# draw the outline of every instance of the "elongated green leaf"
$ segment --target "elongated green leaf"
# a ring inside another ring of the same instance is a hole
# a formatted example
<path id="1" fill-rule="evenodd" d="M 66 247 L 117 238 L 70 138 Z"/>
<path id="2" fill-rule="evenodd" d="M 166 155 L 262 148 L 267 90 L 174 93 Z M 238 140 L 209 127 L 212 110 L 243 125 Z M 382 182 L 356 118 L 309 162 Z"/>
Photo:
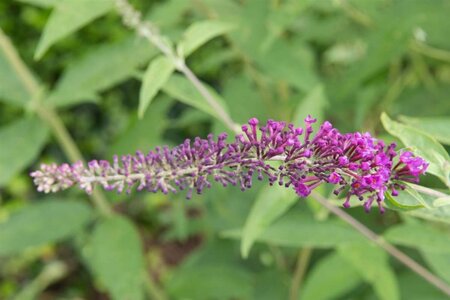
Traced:
<path id="1" fill-rule="evenodd" d="M 206 101 L 202 96 L 195 88 L 186 78 L 181 75 L 173 74 L 163 87 L 163 91 L 172 97 L 179 101 L 203 111 L 217 118 L 219 118 L 217 113 Z M 210 88 L 204 84 L 213 96 L 218 102 L 223 107 L 227 110 L 224 100 L 215 92 Z"/>
<path id="2" fill-rule="evenodd" d="M 439 253 L 425 251 L 421 251 L 422 255 L 429 266 L 441 277 L 449 283 L 450 283 L 450 254 L 447 250 L 447 252 Z"/>
<path id="3" fill-rule="evenodd" d="M 259 194 L 253 205 L 245 224 L 242 233 L 241 250 L 241 254 L 243 257 L 247 257 L 254 242 L 265 230 L 269 226 L 278 218 L 288 210 L 296 201 L 298 197 L 293 190 L 278 185 L 274 186 L 264 187 Z"/>
<path id="4" fill-rule="evenodd" d="M 0 223 L 0 255 L 9 255 L 18 253 L 30 247 L 40 246 L 49 243 L 56 242 L 69 237 L 77 232 L 91 220 L 92 213 L 89 207 L 84 203 L 73 201 L 47 200 L 42 202 L 33 204 L 26 207 L 13 215 L 3 223 Z"/>
<path id="5" fill-rule="evenodd" d="M 430 300 L 448 300 L 448 296 L 426 281 L 420 276 L 413 272 L 402 272 L 398 277 L 402 299 L 415 300 L 421 300 L 425 299 Z"/>
<path id="6" fill-rule="evenodd" d="M 59 1 L 54 8 L 44 29 L 35 53 L 35 58 L 40 59 L 51 46 L 60 40 L 69 35 L 90 22 L 106 13 L 113 8 L 114 1 L 110 0 L 65 0 L 63 1 Z"/>
<path id="7" fill-rule="evenodd" d="M 362 282 L 363 278 L 342 256 L 336 253 L 332 253 L 323 258 L 316 264 L 314 266 L 310 274 L 308 275 L 301 293 L 301 299 L 306 300 L 319 300 L 336 299 L 355 288 L 357 286 Z"/>
<path id="8" fill-rule="evenodd" d="M 387 114 L 383 113 L 381 117 L 381 120 L 386 130 L 392 135 L 396 136 L 408 147 L 413 147 L 417 154 L 427 160 L 430 164 L 428 170 L 428 172 L 437 176 L 448 186 L 450 186 L 449 176 L 450 172 L 449 164 L 450 158 L 443 146 L 438 143 L 435 139 L 413 128 L 394 121 L 389 118 Z"/>
<path id="9" fill-rule="evenodd" d="M 48 136 L 48 130 L 45 124 L 35 118 L 30 118 L 28 119 L 21 119 L 7 126 L 0 128 L 0 140 L 2 144 L 0 154 L 0 186 L 6 184 L 9 180 L 26 167 L 32 162 L 44 145 Z"/>
<path id="10" fill-rule="evenodd" d="M 317 122 L 314 124 L 316 128 L 323 122 L 324 116 L 324 110 L 328 104 L 327 96 L 326 96 L 324 88 L 322 84 L 319 84 L 312 88 L 309 92 L 305 97 L 299 104 L 296 109 L 293 119 L 294 124 L 301 126 L 303 126 L 305 118 L 310 115 L 317 119 Z"/>
<path id="11" fill-rule="evenodd" d="M 185 31 L 181 40 L 177 47 L 179 52 L 186 57 L 194 52 L 204 44 L 210 40 L 216 37 L 226 33 L 230 31 L 234 28 L 233 24 L 221 21 L 215 20 L 207 20 L 194 23 Z"/>
<path id="12" fill-rule="evenodd" d="M 436 139 L 438 141 L 444 144 L 450 145 L 450 118 L 448 117 L 419 118 L 408 117 L 404 116 L 400 116 L 400 120 L 410 126 L 425 132 Z"/>
<path id="13" fill-rule="evenodd" d="M 126 218 L 115 216 L 102 221 L 96 226 L 87 249 L 87 260 L 91 269 L 108 291 L 113 299 L 127 299 L 129 300 L 142 299 L 142 281 L 144 269 L 144 260 L 138 233 L 131 222 Z"/>
<path id="14" fill-rule="evenodd" d="M 133 36 L 117 42 L 100 45 L 77 59 L 67 67 L 62 77 L 58 82 L 55 88 L 45 101 L 56 106 L 63 106 L 76 104 L 80 102 L 97 99 L 97 93 L 102 91 L 132 76 L 136 73 L 138 67 L 144 64 L 158 52 L 143 40 L 136 40 Z"/>
<path id="15" fill-rule="evenodd" d="M 13 67 L 12 63 L 13 57 L 17 57 L 18 53 L 14 49 L 14 48 L 9 39 L 0 28 L 0 36 L 2 48 L 0 46 L 0 100 L 14 105 L 21 106 L 25 106 L 30 99 L 30 95 L 24 82 L 19 76 L 17 72 Z"/>
<path id="16" fill-rule="evenodd" d="M 450 248 L 450 232 L 443 230 L 424 224 L 402 224 L 391 228 L 384 234 L 385 238 L 391 242 L 397 244 L 416 248 L 430 252 L 448 252 Z"/>
<path id="17" fill-rule="evenodd" d="M 167 289 L 172 299 L 196 299 L 200 300 L 215 299 L 250 299 L 252 290 L 251 282 L 251 278 L 245 269 L 229 265 L 214 263 L 197 266 L 181 270 L 175 274 L 167 284 Z"/>
<path id="18" fill-rule="evenodd" d="M 138 112 L 139 118 L 142 118 L 146 110 L 150 104 L 153 99 L 161 88 L 167 81 L 174 70 L 174 66 L 172 62 L 167 57 L 163 56 L 159 56 L 151 61 L 146 71 L 144 76 L 140 93 L 139 105 Z"/>
<path id="19" fill-rule="evenodd" d="M 356 269 L 362 277 L 372 285 L 379 299 L 390 300 L 400 299 L 399 290 L 397 280 L 393 271 L 389 264 L 387 254 L 377 246 L 369 244 L 365 242 L 356 244 L 339 246 L 338 251 L 341 256 Z"/>
<path id="20" fill-rule="evenodd" d="M 330 248 L 340 244 L 360 242 L 365 240 L 359 234 L 344 224 L 332 220 L 322 221 L 318 221 L 305 213 L 293 212 L 287 214 L 271 225 L 255 240 L 259 242 L 265 242 L 276 245 L 290 247 L 297 247 Z M 242 229 L 224 231 L 222 235 L 229 238 L 242 238 Z"/>
<path id="21" fill-rule="evenodd" d="M 399 193 L 399 195 L 394 197 L 388 192 L 385 193 L 386 199 L 388 205 L 392 205 L 394 209 L 403 210 L 410 210 L 425 207 L 432 207 L 426 203 L 422 196 L 415 190 L 408 186 L 407 188 Z"/>

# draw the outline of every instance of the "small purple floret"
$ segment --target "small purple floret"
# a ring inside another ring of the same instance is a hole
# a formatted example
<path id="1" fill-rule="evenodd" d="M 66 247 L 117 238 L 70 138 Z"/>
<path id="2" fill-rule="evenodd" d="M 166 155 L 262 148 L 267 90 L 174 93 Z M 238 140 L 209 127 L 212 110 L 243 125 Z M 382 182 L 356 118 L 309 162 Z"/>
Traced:
<path id="1" fill-rule="evenodd" d="M 363 207 L 368 212 L 375 203 L 383 213 L 384 194 L 390 189 L 392 196 L 398 196 L 398 191 L 405 188 L 404 182 L 418 183 L 420 175 L 425 173 L 429 163 L 407 151 L 398 154 L 395 150 L 395 144 L 386 146 L 383 141 L 375 139 L 368 133 L 352 133 L 342 134 L 327 121 L 322 124 L 316 134 L 312 135 L 312 125 L 317 120 L 309 116 L 305 120 L 305 129 L 281 122 L 270 120 L 263 126 L 259 126 L 260 122 L 255 118 L 250 119 L 247 125 L 242 126 L 243 133 L 236 136 L 234 142 L 226 142 L 227 136 L 224 132 L 215 139 L 211 133 L 206 139 L 196 138 L 192 141 L 188 139 L 180 145 L 171 149 L 166 146 L 156 148 L 145 155 L 138 150 L 135 155 L 114 156 L 112 163 L 104 160 L 94 160 L 85 165 L 80 162 L 70 165 L 43 164 L 39 170 L 31 173 L 38 190 L 46 193 L 59 191 L 77 185 L 88 193 L 92 193 L 94 185 L 101 185 L 106 190 L 111 190 L 131 192 L 134 187 L 139 191 L 161 192 L 165 194 L 182 190 L 187 190 L 187 198 L 191 198 L 194 191 L 199 194 L 206 188 L 210 188 L 213 180 L 225 186 L 232 185 L 244 190 L 251 188 L 254 176 L 259 180 L 267 178 L 270 185 L 277 184 L 293 188 L 300 197 L 307 197 L 312 190 L 323 183 L 336 185 L 334 191 L 336 195 L 346 191 L 344 207 L 350 207 L 350 197 L 355 196 L 364 203 Z M 274 166 L 273 161 L 278 161 L 280 165 Z"/>

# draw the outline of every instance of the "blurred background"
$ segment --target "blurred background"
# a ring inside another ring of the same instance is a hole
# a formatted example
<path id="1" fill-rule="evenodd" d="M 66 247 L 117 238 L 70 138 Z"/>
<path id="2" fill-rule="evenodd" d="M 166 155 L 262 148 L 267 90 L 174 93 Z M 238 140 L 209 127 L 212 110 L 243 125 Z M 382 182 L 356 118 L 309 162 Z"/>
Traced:
<path id="1" fill-rule="evenodd" d="M 108 238 L 108 230 L 95 228 L 99 217 L 87 196 L 75 189 L 48 196 L 37 193 L 28 174 L 43 162 L 68 162 L 79 155 L 63 141 L 65 135 L 73 138 L 77 150 L 86 160 L 149 150 L 158 145 L 175 145 L 186 139 L 227 130 L 181 73 L 174 72 L 152 100 L 142 118 L 138 118 L 141 81 L 149 64 L 160 52 L 125 26 L 114 9 L 95 15 L 96 1 L 80 1 L 74 6 L 53 0 L 2 0 L 0 4 L 0 130 L 0 226 L 18 212 L 23 214 L 13 225 L 0 230 L 0 299 L 129 299 L 111 286 L 111 281 L 136 273 L 132 267 L 109 267 L 127 263 L 115 260 L 127 256 L 127 237 L 118 249 Z M 186 29 L 198 22 L 216 20 L 232 25 L 220 35 L 212 37 L 187 57 L 187 64 L 202 81 L 214 90 L 236 122 L 243 123 L 252 117 L 290 121 L 300 126 L 307 114 L 330 122 L 342 132 L 367 131 L 389 142 L 396 139 L 386 133 L 380 121 L 381 113 L 428 133 L 449 148 L 450 88 L 450 0 L 181 0 L 151 1 L 137 0 L 131 3 L 174 44 L 182 40 Z M 103 194 L 115 211 L 126 217 L 139 240 L 137 248 L 141 259 L 136 268 L 144 268 L 149 273 L 145 286 L 139 283 L 137 290 L 150 289 L 155 283 L 167 299 L 446 299 L 445 295 L 381 251 L 367 243 L 350 228 L 332 217 L 311 199 L 300 199 L 272 224 L 264 224 L 264 214 L 255 223 L 265 230 L 245 260 L 240 254 L 240 236 L 255 202 L 266 196 L 283 199 L 284 193 L 268 191 L 264 183 L 258 183 L 243 194 L 239 189 L 217 186 L 189 201 L 184 201 L 184 194 L 168 195 L 133 192 L 129 195 Z M 450 282 L 448 214 L 440 216 L 448 222 L 438 223 L 440 245 L 402 244 L 406 253 Z M 379 234 L 395 226 L 411 225 L 418 227 L 429 222 L 391 209 L 384 216 L 377 213 L 365 214 L 360 206 L 348 212 Z M 106 248 L 98 255 L 111 258 L 94 263 L 91 232 L 98 233 L 96 244 Z M 422 183 L 437 190 L 446 186 L 433 176 L 427 176 Z M 71 203 L 73 207 L 50 206 L 26 210 L 45 201 Z M 82 14 L 94 16 L 67 30 Z M 348 240 L 362 242 L 361 248 L 346 249 Z M 329 197 L 329 187 L 324 187 L 321 193 Z M 120 274 L 109 279 L 102 274 Z M 138 293 L 130 299 L 146 297 Z M 111 239 L 118 233 L 111 230 Z"/>

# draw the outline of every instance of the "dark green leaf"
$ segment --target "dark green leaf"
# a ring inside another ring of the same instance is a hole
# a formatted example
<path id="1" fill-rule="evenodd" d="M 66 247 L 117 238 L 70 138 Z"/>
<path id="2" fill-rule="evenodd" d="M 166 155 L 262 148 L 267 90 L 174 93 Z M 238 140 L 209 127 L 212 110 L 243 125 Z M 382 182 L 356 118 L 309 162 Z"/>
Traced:
<path id="1" fill-rule="evenodd" d="M 90 51 L 75 61 L 67 67 L 62 77 L 58 82 L 56 87 L 46 100 L 49 103 L 56 106 L 64 106 L 95 99 L 98 93 L 132 76 L 136 73 L 138 67 L 146 62 L 157 53 L 155 49 L 149 45 L 148 41 L 140 40 L 136 40 L 133 36 L 118 42 L 101 45 Z"/>
<path id="2" fill-rule="evenodd" d="M 9 255 L 18 253 L 30 247 L 40 246 L 49 243 L 53 243 L 69 237 L 77 232 L 91 220 L 92 214 L 90 209 L 86 204 L 69 200 L 62 201 L 60 200 L 48 200 L 30 205 L 17 212 L 4 222 L 0 224 L 0 255 Z"/>
<path id="3" fill-rule="evenodd" d="M 113 8 L 114 2 L 111 0 L 98 0 L 94 1 L 88 0 L 65 0 L 63 1 L 59 1 L 54 8 L 44 29 L 35 53 L 35 58 L 40 59 L 51 46 L 57 42 L 90 22 L 106 13 Z"/>
<path id="4" fill-rule="evenodd" d="M 379 299 L 390 300 L 400 299 L 398 284 L 393 270 L 389 265 L 388 256 L 382 249 L 375 245 L 369 244 L 367 242 L 355 244 L 339 246 L 338 250 L 340 255 L 352 266 L 359 272 L 362 277 L 372 285 Z"/>
<path id="5" fill-rule="evenodd" d="M 48 134 L 47 126 L 38 119 L 34 118 L 23 118 L 7 126 L 0 128 L 0 140 L 2 144 L 0 154 L 0 186 L 5 184 L 18 173 L 21 171 L 31 163 L 39 153 L 47 140 Z"/>
<path id="6" fill-rule="evenodd" d="M 322 259 L 316 264 L 308 275 L 301 293 L 301 299 L 308 300 L 317 300 L 336 299 L 352 290 L 362 282 L 362 276 L 341 256 L 335 253 L 331 253 Z"/>
<path id="7" fill-rule="evenodd" d="M 144 268 L 144 259 L 142 251 L 142 247 L 138 232 L 130 221 L 123 217 L 115 216 L 101 221 L 95 228 L 86 252 L 88 263 L 93 272 L 111 295 L 112 299 L 122 300 L 123 299 L 134 300 L 143 298 L 142 291 Z"/>
<path id="8" fill-rule="evenodd" d="M 258 241 L 281 246 L 292 247 L 297 247 L 331 248 L 341 244 L 359 242 L 365 240 L 358 233 L 342 223 L 330 220 L 324 221 L 319 221 L 314 219 L 305 213 L 294 212 L 287 214 L 271 225 L 255 240 Z M 236 238 L 242 238 L 242 230 L 230 230 L 223 233 L 223 237 Z"/>

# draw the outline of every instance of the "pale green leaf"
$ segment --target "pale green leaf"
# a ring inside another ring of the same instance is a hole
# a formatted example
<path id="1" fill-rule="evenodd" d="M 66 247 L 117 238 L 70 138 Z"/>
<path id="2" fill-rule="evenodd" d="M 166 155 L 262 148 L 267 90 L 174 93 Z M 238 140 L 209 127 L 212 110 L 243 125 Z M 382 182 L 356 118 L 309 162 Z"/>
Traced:
<path id="1" fill-rule="evenodd" d="M 448 117 L 419 118 L 410 117 L 404 116 L 400 116 L 400 120 L 405 123 L 415 128 L 425 132 L 433 137 L 438 141 L 444 144 L 450 145 L 450 118 Z"/>
<path id="2" fill-rule="evenodd" d="M 386 300 L 391 300 L 400 299 L 398 283 L 394 272 L 390 266 L 387 255 L 384 251 L 377 246 L 366 243 L 357 243 L 355 244 L 338 246 L 338 252 L 363 278 L 373 286 L 375 292 L 379 299 Z"/>
<path id="3" fill-rule="evenodd" d="M 432 202 L 433 207 L 439 207 L 446 206 L 450 205 L 450 195 L 442 197 L 441 197 L 434 200 L 433 203 Z"/>
<path id="4" fill-rule="evenodd" d="M 352 290 L 362 282 L 362 276 L 341 256 L 336 253 L 332 253 L 320 259 L 320 261 L 312 267 L 313 268 L 306 278 L 306 280 L 301 292 L 301 299 L 306 300 L 319 300 L 336 299 Z"/>
<path id="5" fill-rule="evenodd" d="M 174 66 L 170 59 L 164 56 L 159 56 L 151 61 L 144 75 L 140 92 L 138 114 L 140 119 L 143 117 L 146 110 L 158 92 L 161 88 L 167 81 L 174 70 Z"/>
<path id="6" fill-rule="evenodd" d="M 4 222 L 0 224 L 0 255 L 9 255 L 19 253 L 27 248 L 39 246 L 59 241 L 67 238 L 81 230 L 91 220 L 92 214 L 90 208 L 85 203 L 68 200 L 46 200 L 41 202 L 32 204 L 20 210 L 12 215 Z"/>
<path id="7" fill-rule="evenodd" d="M 208 20 L 204 21 L 200 21 L 190 25 L 184 33 L 182 38 L 177 48 L 180 53 L 185 57 L 189 56 L 204 44 L 210 40 L 216 37 L 226 33 L 230 31 L 236 27 L 233 24 L 221 21 L 215 20 Z"/>
<path id="8" fill-rule="evenodd" d="M 437 142 L 434 138 L 413 128 L 391 120 L 386 113 L 382 113 L 381 120 L 386 130 L 392 135 L 397 137 L 408 147 L 412 147 L 417 155 L 423 157 L 426 161 L 430 163 L 427 172 L 435 175 L 441 179 L 447 186 L 450 186 L 449 176 L 450 174 L 450 158 L 444 147 Z"/>
<path id="9" fill-rule="evenodd" d="M 123 217 L 118 216 L 114 216 L 101 221 L 95 228 L 86 252 L 86 256 L 89 266 L 102 284 L 107 290 L 113 299 L 121 300 L 124 299 L 130 300 L 143 299 L 142 288 L 144 269 L 144 260 L 141 242 L 137 230 L 129 220 Z"/>
<path id="10" fill-rule="evenodd" d="M 276 185 L 274 186 L 268 186 L 263 188 L 258 195 L 247 218 L 242 232 L 241 251 L 241 255 L 244 257 L 248 257 L 251 247 L 255 241 L 265 230 L 270 225 L 283 214 L 297 201 L 298 197 L 292 189 L 288 189 L 283 186 Z"/>
<path id="11" fill-rule="evenodd" d="M 31 163 L 39 153 L 47 140 L 48 134 L 48 127 L 37 118 L 25 118 L 14 122 L 6 126 L 0 128 L 0 140 L 2 144 L 0 154 L 0 186 L 5 185 L 11 179 Z"/>
<path id="12" fill-rule="evenodd" d="M 427 208 L 431 207 L 423 198 L 419 193 L 408 185 L 407 185 L 405 190 L 400 191 L 397 196 L 392 196 L 390 192 L 385 193 L 386 198 L 386 202 L 388 205 L 392 205 L 394 209 L 405 210 L 417 209 L 418 208 L 427 207 Z"/>
<path id="13" fill-rule="evenodd" d="M 152 47 L 144 40 L 137 40 L 133 36 L 117 42 L 100 45 L 72 62 L 66 69 L 57 84 L 55 88 L 45 101 L 56 106 L 63 106 L 70 105 L 89 100 L 93 100 L 97 98 L 97 94 L 134 75 L 139 67 L 147 62 L 153 56 L 157 53 L 156 49 Z"/>
<path id="14" fill-rule="evenodd" d="M 430 252 L 448 252 L 450 248 L 450 232 L 443 229 L 436 228 L 426 224 L 401 224 L 403 225 L 398 225 L 391 228 L 384 234 L 384 237 L 391 242 L 396 244 L 415 248 Z"/>
<path id="15" fill-rule="evenodd" d="M 37 47 L 35 54 L 35 59 L 40 59 L 51 46 L 65 37 L 76 31 L 93 20 L 105 14 L 113 8 L 114 2 L 113 0 L 66 0 L 62 1 L 59 1 L 54 7 L 45 27 Z"/>
<path id="16" fill-rule="evenodd" d="M 45 8 L 53 7 L 54 5 L 58 3 L 58 1 L 62 1 L 60 0 L 17 0 L 15 1 L 26 3 L 37 6 Z"/>
<path id="17" fill-rule="evenodd" d="M 285 215 L 271 225 L 262 233 L 256 239 L 257 242 L 265 242 L 271 244 L 282 246 L 299 248 L 300 247 L 327 248 L 331 248 L 337 245 L 364 241 L 363 237 L 346 225 L 332 220 L 318 221 L 306 213 L 301 212 L 292 212 Z M 238 239 L 242 237 L 242 228 L 235 230 L 229 230 L 222 233 L 223 237 Z"/>
<path id="18" fill-rule="evenodd" d="M 208 103 L 193 85 L 184 76 L 176 74 L 172 74 L 172 75 L 163 87 L 163 91 L 172 97 L 179 101 L 203 111 L 219 119 L 221 119 L 217 113 Z M 227 111 L 227 109 L 224 101 L 214 90 L 207 86 L 203 83 L 206 88 L 210 91 L 216 101 Z"/>
<path id="19" fill-rule="evenodd" d="M 440 253 L 425 251 L 421 251 L 422 255 L 427 263 L 436 273 L 450 284 L 450 255 L 449 251 Z"/>

